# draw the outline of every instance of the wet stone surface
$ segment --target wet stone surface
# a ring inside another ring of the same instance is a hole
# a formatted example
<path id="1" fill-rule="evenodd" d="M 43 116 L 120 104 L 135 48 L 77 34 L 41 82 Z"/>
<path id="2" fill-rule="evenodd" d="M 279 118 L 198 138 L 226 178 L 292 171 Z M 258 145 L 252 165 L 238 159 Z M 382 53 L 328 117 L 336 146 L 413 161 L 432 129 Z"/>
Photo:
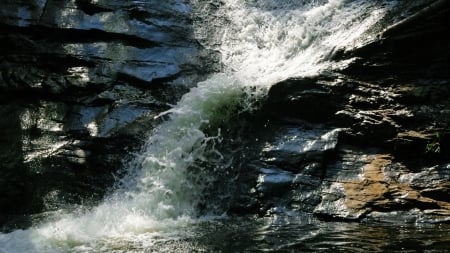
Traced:
<path id="1" fill-rule="evenodd" d="M 422 27 L 429 27 L 430 23 L 420 23 L 420 19 L 396 27 L 394 33 L 387 32 L 383 39 L 345 53 L 342 57 L 359 57 L 353 63 L 338 73 L 328 73 L 315 77 L 287 79 L 271 87 L 268 98 L 256 118 L 249 133 L 254 133 L 260 141 L 252 144 L 254 148 L 247 152 L 250 162 L 257 167 L 253 181 L 246 178 L 242 181 L 252 186 L 247 194 L 249 203 L 251 199 L 258 203 L 250 212 L 271 216 L 274 210 L 294 210 L 311 213 L 323 220 L 367 220 L 392 222 L 396 221 L 442 223 L 448 222 L 449 212 L 449 179 L 448 167 L 450 162 L 449 101 L 448 96 L 450 88 L 448 39 L 440 37 L 448 18 L 449 6 L 442 1 L 442 11 L 429 14 L 428 21 L 436 26 L 425 35 Z M 420 54 L 411 54 L 409 50 L 416 52 L 421 47 Z"/>
<path id="2" fill-rule="evenodd" d="M 0 213 L 6 215 L 55 210 L 60 206 L 99 201 L 111 188 L 116 178 L 121 175 L 123 164 L 141 145 L 156 122 L 154 116 L 167 109 L 179 99 L 181 95 L 211 72 L 218 70 L 217 54 L 201 47 L 193 37 L 190 8 L 185 1 L 93 1 L 77 0 L 55 1 L 36 0 L 8 1 L 0 3 L 0 105 L 1 142 L 0 187 L 4 193 L 0 199 Z"/>

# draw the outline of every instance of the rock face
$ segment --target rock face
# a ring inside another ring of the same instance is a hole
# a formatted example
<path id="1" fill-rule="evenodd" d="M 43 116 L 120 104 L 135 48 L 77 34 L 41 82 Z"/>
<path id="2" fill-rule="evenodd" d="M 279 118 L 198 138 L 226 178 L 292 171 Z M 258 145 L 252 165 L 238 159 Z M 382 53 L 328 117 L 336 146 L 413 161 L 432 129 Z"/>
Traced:
<path id="1" fill-rule="evenodd" d="M 336 54 L 336 60 L 356 58 L 352 64 L 338 73 L 329 73 L 317 77 L 285 80 L 272 87 L 267 102 L 254 120 L 261 129 L 254 135 L 260 142 L 248 144 L 255 147 L 250 153 L 259 154 L 247 159 L 255 165 L 254 173 L 259 175 L 252 186 L 244 190 L 257 204 L 249 206 L 240 201 L 236 208 L 240 213 L 242 208 L 253 208 L 254 212 L 266 215 L 278 210 L 292 209 L 314 214 L 324 219 L 360 220 L 364 219 L 387 220 L 391 217 L 400 217 L 404 220 L 418 220 L 436 222 L 448 222 L 450 218 L 450 173 L 450 63 L 450 41 L 445 37 L 450 9 L 448 1 L 438 1 L 439 8 L 431 5 L 426 17 L 411 18 L 389 28 L 374 42 L 353 50 Z"/>
<path id="2" fill-rule="evenodd" d="M 111 186 L 128 154 L 139 147 L 153 124 L 153 116 L 169 108 L 168 104 L 174 103 L 189 88 L 211 71 L 217 71 L 215 53 L 201 48 L 192 36 L 189 6 L 183 1 L 102 1 L 74 0 L 60 1 L 40 0 L 8 1 L 0 3 L 0 118 L 0 188 L 2 192 L 0 199 L 0 217 L 10 214 L 30 213 L 56 209 L 61 205 L 99 200 Z"/>

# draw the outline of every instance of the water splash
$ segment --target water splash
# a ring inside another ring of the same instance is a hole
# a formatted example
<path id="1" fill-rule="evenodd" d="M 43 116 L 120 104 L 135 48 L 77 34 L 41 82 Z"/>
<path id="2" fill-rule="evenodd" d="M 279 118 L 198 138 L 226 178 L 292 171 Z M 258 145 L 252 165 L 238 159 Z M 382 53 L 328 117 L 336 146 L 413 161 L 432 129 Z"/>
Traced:
<path id="1" fill-rule="evenodd" d="M 61 252 L 72 251 L 76 252 L 99 247 L 99 244 L 113 245 L 118 241 L 131 241 L 143 237 L 150 239 L 154 236 L 168 235 L 173 231 L 178 231 L 189 224 L 196 222 L 196 208 L 200 203 L 203 190 L 214 181 L 214 169 L 208 170 L 200 165 L 206 162 L 221 161 L 222 156 L 215 146 L 221 139 L 219 126 L 241 107 L 245 90 L 238 79 L 222 74 L 218 74 L 205 82 L 200 83 L 182 98 L 174 108 L 159 116 L 169 118 L 155 129 L 142 152 L 129 166 L 135 171 L 122 180 L 122 188 L 98 206 L 88 211 L 79 213 L 63 214 L 56 220 L 28 230 L 18 230 L 8 234 L 0 234 L 0 252 Z"/>

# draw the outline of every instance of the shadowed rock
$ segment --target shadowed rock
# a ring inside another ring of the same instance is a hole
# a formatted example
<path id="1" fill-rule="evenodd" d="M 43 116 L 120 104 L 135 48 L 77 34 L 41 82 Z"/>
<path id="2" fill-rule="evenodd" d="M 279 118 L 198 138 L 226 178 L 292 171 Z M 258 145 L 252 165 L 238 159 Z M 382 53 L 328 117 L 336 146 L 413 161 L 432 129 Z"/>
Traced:
<path id="1" fill-rule="evenodd" d="M 205 76 L 218 68 L 216 54 L 201 47 L 194 38 L 191 25 L 190 8 L 184 1 L 172 1 L 166 4 L 159 1 L 43 1 L 37 0 L 11 1 L 7 0 L 0 3 L 0 98 L 2 106 L 0 124 L 2 128 L 2 148 L 0 175 L 6 180 L 0 180 L 0 188 L 4 193 L 0 199 L 0 215 L 31 213 L 58 209 L 63 205 L 73 205 L 98 201 L 111 189 L 117 177 L 122 175 L 123 162 L 140 147 L 155 123 L 154 116 L 167 109 L 179 99 L 181 95 Z"/>
<path id="2" fill-rule="evenodd" d="M 312 213 L 324 219 L 355 220 L 367 219 L 388 221 L 400 218 L 411 221 L 448 222 L 450 213 L 449 186 L 450 143 L 449 60 L 450 44 L 447 37 L 443 36 L 448 28 L 449 1 L 421 1 L 411 6 L 411 16 L 384 31 L 383 36 L 371 43 L 335 56 L 337 60 L 356 58 L 349 66 L 338 73 L 325 73 L 317 77 L 299 78 L 290 78 L 271 87 L 268 97 L 256 120 L 257 138 L 264 144 L 258 144 L 260 156 L 249 160 L 258 160 L 260 169 L 270 167 L 271 171 L 254 178 L 254 185 L 265 197 L 249 194 L 249 198 L 258 199 L 260 208 L 258 213 L 270 215 L 271 207 L 292 209 Z M 256 180 L 262 176 L 269 178 L 286 178 L 286 180 L 273 180 L 264 187 L 264 180 Z M 332 139 L 324 138 L 325 133 L 336 133 Z M 312 143 L 318 144 L 311 150 L 304 148 Z"/>

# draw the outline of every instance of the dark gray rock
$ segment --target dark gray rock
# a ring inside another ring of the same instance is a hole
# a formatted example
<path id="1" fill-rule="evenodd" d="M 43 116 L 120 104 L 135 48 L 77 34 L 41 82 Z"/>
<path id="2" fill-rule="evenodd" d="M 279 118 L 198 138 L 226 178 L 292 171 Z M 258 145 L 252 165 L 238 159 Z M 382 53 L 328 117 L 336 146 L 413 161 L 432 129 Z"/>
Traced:
<path id="1" fill-rule="evenodd" d="M 324 160 L 324 156 L 331 152 L 335 149 L 338 142 L 338 138 L 339 132 L 343 130 L 338 128 L 332 130 L 320 128 L 315 129 L 295 128 L 288 128 L 286 129 L 280 129 L 273 144 L 267 144 L 265 148 L 262 150 L 263 160 L 267 163 L 272 164 L 287 165 L 291 167 L 299 166 L 313 162 L 321 162 Z"/>
<path id="2" fill-rule="evenodd" d="M 261 173 L 258 177 L 256 188 L 260 195 L 261 196 L 269 195 L 274 196 L 281 194 L 289 189 L 291 185 L 294 178 L 293 174 L 291 172 L 285 171 L 275 168 L 265 168 L 261 169 Z"/>
<path id="3" fill-rule="evenodd" d="M 35 0 L 7 1 L 0 3 L 0 99 L 1 103 L 0 118 L 2 151 L 0 157 L 0 188 L 4 193 L 0 199 L 0 215 L 30 213 L 57 209 L 61 206 L 98 201 L 113 185 L 115 178 L 121 176 L 122 163 L 139 148 L 156 121 L 154 116 L 167 109 L 179 99 L 181 95 L 209 73 L 218 69 L 217 54 L 201 47 L 194 38 L 190 8 L 185 1 L 91 1 L 87 0 L 65 1 Z"/>
<path id="4" fill-rule="evenodd" d="M 441 7 L 428 9 L 426 20 L 422 17 L 402 22 L 385 31 L 380 39 L 356 49 L 335 55 L 336 61 L 356 57 L 352 64 L 338 73 L 325 73 L 317 77 L 291 78 L 272 86 L 264 105 L 250 121 L 250 139 L 255 137 L 263 143 L 254 142 L 248 145 L 255 147 L 246 154 L 251 164 L 258 164 L 259 169 L 272 168 L 264 173 L 253 172 L 253 182 L 246 177 L 245 183 L 254 185 L 264 198 L 258 198 L 257 194 L 242 193 L 250 204 L 250 199 L 257 199 L 260 209 L 253 209 L 263 215 L 269 214 L 274 207 L 278 210 L 292 209 L 314 214 L 322 219 L 357 220 L 377 220 L 391 222 L 399 219 L 410 222 L 447 222 L 450 214 L 448 165 L 450 161 L 449 116 L 450 107 L 449 96 L 449 40 L 442 36 L 447 30 L 450 7 L 448 1 L 435 1 Z M 432 3 L 428 1 L 418 1 L 411 5 L 405 3 L 405 13 L 415 13 Z M 259 152 L 260 156 L 251 156 L 251 152 Z"/>

